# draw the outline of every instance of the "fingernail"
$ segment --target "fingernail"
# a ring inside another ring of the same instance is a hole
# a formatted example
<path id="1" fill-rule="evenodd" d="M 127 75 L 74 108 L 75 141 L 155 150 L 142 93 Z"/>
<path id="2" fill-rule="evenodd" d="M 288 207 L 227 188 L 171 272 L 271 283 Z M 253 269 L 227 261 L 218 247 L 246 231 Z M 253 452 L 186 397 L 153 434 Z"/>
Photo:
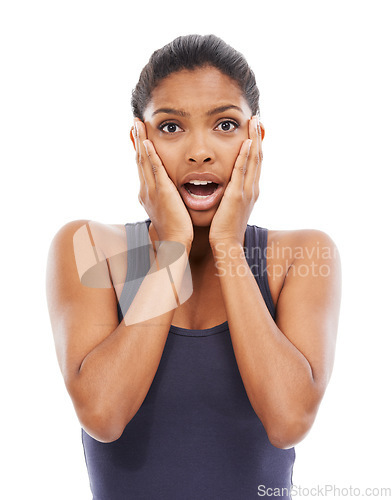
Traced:
<path id="1" fill-rule="evenodd" d="M 137 125 L 137 121 L 134 121 L 134 125 L 135 135 L 137 138 L 138 130 Z"/>

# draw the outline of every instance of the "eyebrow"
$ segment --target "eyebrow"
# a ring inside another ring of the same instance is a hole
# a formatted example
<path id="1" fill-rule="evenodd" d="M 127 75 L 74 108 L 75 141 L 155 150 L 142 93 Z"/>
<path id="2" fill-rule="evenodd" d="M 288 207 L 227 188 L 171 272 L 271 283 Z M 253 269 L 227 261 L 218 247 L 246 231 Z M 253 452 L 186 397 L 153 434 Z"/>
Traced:
<path id="1" fill-rule="evenodd" d="M 160 108 L 156 110 L 155 110 L 152 115 L 153 116 L 159 113 L 173 114 L 178 116 L 185 117 L 191 117 L 190 113 L 186 112 L 183 110 L 179 110 L 172 108 Z M 235 109 L 241 112 L 243 111 L 240 107 L 233 105 L 224 105 L 215 108 L 211 110 L 207 111 L 206 115 L 208 116 L 212 116 L 212 115 L 224 112 L 230 109 Z"/>

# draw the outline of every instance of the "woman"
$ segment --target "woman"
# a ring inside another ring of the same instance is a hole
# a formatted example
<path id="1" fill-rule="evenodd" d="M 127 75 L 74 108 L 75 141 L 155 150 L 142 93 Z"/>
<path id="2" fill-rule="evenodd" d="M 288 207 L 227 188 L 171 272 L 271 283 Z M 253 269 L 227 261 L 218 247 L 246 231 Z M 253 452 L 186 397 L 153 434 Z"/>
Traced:
<path id="1" fill-rule="evenodd" d="M 139 200 L 150 217 L 145 221 L 123 225 L 106 225 L 84 219 L 66 224 L 54 237 L 48 259 L 48 302 L 60 367 L 80 422 L 87 467 L 94 499 L 245 499 L 266 496 L 290 498 L 295 449 L 312 425 L 332 371 L 340 301 L 340 266 L 337 248 L 329 236 L 318 230 L 277 231 L 246 224 L 258 196 L 264 129 L 257 116 L 259 95 L 254 76 L 243 56 L 214 35 L 180 37 L 153 54 L 133 93 L 134 124 L 131 131 L 140 181 Z"/>

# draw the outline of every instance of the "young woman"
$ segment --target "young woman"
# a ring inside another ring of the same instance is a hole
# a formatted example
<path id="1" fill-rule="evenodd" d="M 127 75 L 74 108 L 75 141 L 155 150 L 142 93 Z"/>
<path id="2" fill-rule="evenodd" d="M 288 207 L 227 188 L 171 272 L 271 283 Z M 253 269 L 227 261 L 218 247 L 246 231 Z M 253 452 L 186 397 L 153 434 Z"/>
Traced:
<path id="1" fill-rule="evenodd" d="M 86 220 L 70 221 L 55 235 L 48 255 L 47 294 L 58 359 L 66 385 L 82 427 L 82 437 L 91 488 L 95 500 L 155 499 L 248 499 L 266 495 L 289 499 L 296 445 L 310 430 L 332 372 L 339 311 L 341 282 L 338 250 L 329 236 L 320 230 L 271 230 L 247 223 L 258 196 L 264 129 L 258 118 L 258 92 L 254 76 L 243 56 L 214 35 L 179 37 L 152 55 L 133 93 L 134 124 L 131 131 L 140 182 L 139 200 L 149 219 L 124 225 L 108 225 Z"/>

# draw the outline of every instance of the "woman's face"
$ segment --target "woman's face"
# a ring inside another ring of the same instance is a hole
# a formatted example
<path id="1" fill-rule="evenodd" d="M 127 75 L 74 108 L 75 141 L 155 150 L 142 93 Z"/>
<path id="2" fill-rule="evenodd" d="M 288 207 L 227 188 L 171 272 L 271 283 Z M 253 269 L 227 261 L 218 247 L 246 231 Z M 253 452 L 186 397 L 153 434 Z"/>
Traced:
<path id="1" fill-rule="evenodd" d="M 248 137 L 248 122 L 251 117 L 251 110 L 236 82 L 212 66 L 193 70 L 182 70 L 167 77 L 154 89 L 151 99 L 144 113 L 144 121 L 148 137 L 152 142 L 170 178 L 177 188 L 190 214 L 195 226 L 209 226 L 231 176 L 232 170 L 242 144 Z M 185 190 L 184 185 L 192 174 L 209 173 L 214 174 L 222 187 L 212 206 L 203 209 L 195 208 Z"/>

